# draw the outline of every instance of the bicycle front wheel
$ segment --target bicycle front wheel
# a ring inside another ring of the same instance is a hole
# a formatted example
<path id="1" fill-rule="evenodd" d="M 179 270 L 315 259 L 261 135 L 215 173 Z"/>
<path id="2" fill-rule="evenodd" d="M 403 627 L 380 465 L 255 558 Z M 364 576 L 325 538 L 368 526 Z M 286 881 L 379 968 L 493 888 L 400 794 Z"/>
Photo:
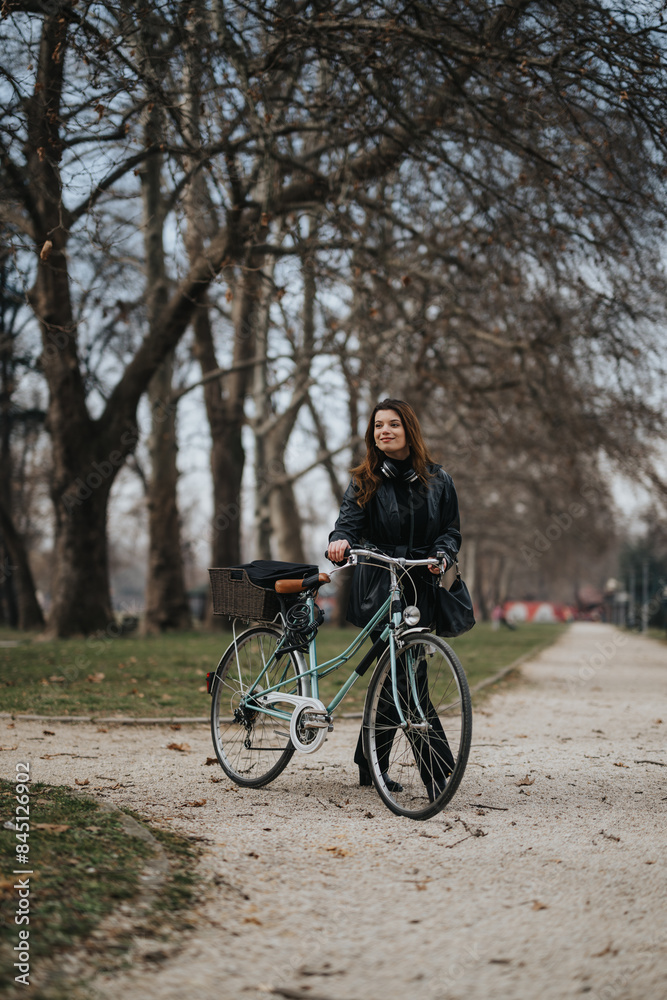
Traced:
<path id="1" fill-rule="evenodd" d="M 265 625 L 247 630 L 233 642 L 223 656 L 217 669 L 212 691 L 211 726 L 213 743 L 218 760 L 225 773 L 237 784 L 250 787 L 261 787 L 276 778 L 285 768 L 295 751 L 289 735 L 289 720 L 274 717 L 253 706 L 253 696 L 247 693 L 251 690 L 258 695 L 280 683 L 283 693 L 302 695 L 302 682 L 299 662 L 293 653 L 275 656 L 276 648 L 284 634 L 279 630 Z M 271 707 L 277 711 L 282 705 L 276 704 Z"/>
<path id="2" fill-rule="evenodd" d="M 453 796 L 461 781 L 468 760 L 472 731 L 472 714 L 470 694 L 464 671 L 456 655 L 444 640 L 430 633 L 405 637 L 401 647 L 396 649 L 396 692 L 403 719 L 397 711 L 392 682 L 389 649 L 380 659 L 370 682 L 366 699 L 363 724 L 364 750 L 375 785 L 385 804 L 395 813 L 415 819 L 427 819 L 438 813 Z"/>

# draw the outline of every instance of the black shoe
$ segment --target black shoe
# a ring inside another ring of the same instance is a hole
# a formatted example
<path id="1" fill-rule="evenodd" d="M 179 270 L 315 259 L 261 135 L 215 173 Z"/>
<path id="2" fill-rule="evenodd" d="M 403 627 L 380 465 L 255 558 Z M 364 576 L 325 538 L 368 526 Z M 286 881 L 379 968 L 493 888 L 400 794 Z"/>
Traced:
<path id="1" fill-rule="evenodd" d="M 400 783 L 396 782 L 389 778 L 387 772 L 383 772 L 382 777 L 388 791 L 393 792 L 399 792 L 403 791 L 403 787 Z M 360 766 L 359 769 L 359 783 L 361 787 L 370 786 L 373 784 L 371 775 L 369 770 Z"/>
<path id="2" fill-rule="evenodd" d="M 435 802 L 440 796 L 445 789 L 447 784 L 447 779 L 443 777 L 439 780 L 426 785 L 426 789 L 429 801 L 431 803 Z"/>
<path id="3" fill-rule="evenodd" d="M 397 793 L 403 791 L 403 787 L 400 783 L 393 780 L 389 778 L 387 772 L 383 772 L 382 775 L 383 780 L 388 791 Z"/>

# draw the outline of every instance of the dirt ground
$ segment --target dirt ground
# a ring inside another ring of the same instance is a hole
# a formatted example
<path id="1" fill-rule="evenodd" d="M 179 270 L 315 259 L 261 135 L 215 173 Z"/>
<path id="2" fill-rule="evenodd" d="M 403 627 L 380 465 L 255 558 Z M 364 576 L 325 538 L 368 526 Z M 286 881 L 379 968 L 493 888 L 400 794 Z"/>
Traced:
<path id="1" fill-rule="evenodd" d="M 2 774 L 9 776 L 17 759 L 31 760 L 33 779 L 72 785 L 89 779 L 85 790 L 115 805 L 132 807 L 158 824 L 204 838 L 202 899 L 190 917 L 193 926 L 155 958 L 155 941 L 137 941 L 131 970 L 95 978 L 94 987 L 101 997 L 220 1000 L 271 995 L 328 1000 L 392 1000 L 416 994 L 423 1000 L 560 1000 L 585 994 L 598 1000 L 663 1000 L 667 991 L 666 787 L 667 767 L 667 646 L 599 624 L 577 623 L 551 648 L 521 667 L 523 682 L 503 685 L 475 714 L 472 753 L 461 787 L 445 811 L 424 824 L 396 817 L 384 807 L 372 788 L 358 788 L 352 756 L 359 723 L 341 719 L 318 755 L 295 757 L 281 777 L 262 790 L 241 790 L 205 760 L 213 754 L 208 727 L 110 727 L 106 733 L 89 724 L 53 724 L 0 720 L 0 744 L 18 747 L 1 755 Z M 168 749 L 168 743 L 188 744 L 189 750 Z"/>

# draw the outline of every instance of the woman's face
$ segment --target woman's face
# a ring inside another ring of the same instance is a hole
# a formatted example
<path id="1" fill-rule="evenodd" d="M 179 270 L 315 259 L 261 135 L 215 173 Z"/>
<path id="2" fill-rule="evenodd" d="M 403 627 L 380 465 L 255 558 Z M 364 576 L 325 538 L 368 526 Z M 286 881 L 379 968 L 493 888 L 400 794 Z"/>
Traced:
<path id="1" fill-rule="evenodd" d="M 393 410 L 378 410 L 375 416 L 374 427 L 374 438 L 376 446 L 388 457 L 401 460 L 409 457 L 410 451 L 407 443 L 405 429 L 399 414 Z"/>

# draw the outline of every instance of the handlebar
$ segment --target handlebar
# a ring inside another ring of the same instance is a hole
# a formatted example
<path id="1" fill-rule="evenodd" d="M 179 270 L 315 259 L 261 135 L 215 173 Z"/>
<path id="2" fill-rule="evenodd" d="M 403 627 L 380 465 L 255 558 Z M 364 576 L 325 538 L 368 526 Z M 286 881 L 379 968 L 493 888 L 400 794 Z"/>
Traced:
<path id="1" fill-rule="evenodd" d="M 447 558 L 445 553 L 439 552 L 437 557 L 430 557 L 423 559 L 412 560 L 400 557 L 391 557 L 375 549 L 355 548 L 350 547 L 346 552 L 346 560 L 340 564 L 334 564 L 340 569 L 357 565 L 359 556 L 367 556 L 390 565 L 394 565 L 406 568 L 420 566 L 438 566 L 442 574 L 447 570 Z M 324 557 L 329 558 L 327 549 Z"/>

